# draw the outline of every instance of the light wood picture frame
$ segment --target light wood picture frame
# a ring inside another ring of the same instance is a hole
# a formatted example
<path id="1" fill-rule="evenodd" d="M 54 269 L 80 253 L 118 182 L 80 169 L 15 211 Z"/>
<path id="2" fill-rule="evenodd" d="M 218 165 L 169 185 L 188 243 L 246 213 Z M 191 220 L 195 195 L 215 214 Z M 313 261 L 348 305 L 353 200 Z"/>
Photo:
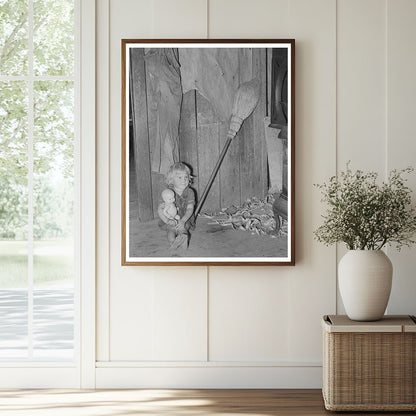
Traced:
<path id="1" fill-rule="evenodd" d="M 295 265 L 295 41 L 291 39 L 263 40 L 182 40 L 122 39 L 122 101 L 122 265 Z"/>

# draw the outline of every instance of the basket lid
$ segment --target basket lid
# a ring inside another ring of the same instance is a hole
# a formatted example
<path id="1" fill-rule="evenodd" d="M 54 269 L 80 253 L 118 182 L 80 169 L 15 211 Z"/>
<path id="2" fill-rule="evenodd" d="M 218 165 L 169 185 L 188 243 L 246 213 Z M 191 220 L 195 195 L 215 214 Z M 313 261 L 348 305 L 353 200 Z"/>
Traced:
<path id="1" fill-rule="evenodd" d="M 369 322 L 354 321 L 349 319 L 346 315 L 327 315 L 323 317 L 322 324 L 323 329 L 329 332 L 416 332 L 416 318 L 409 315 L 386 315 L 381 320 Z"/>

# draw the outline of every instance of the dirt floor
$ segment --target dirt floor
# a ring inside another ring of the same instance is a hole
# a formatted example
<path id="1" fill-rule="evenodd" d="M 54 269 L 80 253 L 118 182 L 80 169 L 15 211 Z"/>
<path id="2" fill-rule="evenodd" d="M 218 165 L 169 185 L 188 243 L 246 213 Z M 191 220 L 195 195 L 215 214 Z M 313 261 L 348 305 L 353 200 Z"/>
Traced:
<path id="1" fill-rule="evenodd" d="M 141 223 L 134 221 L 130 221 L 130 257 L 280 257 L 287 257 L 287 236 L 275 236 L 251 234 L 247 231 L 234 230 L 229 226 L 224 226 L 214 223 L 211 219 L 199 217 L 196 224 L 196 228 L 192 230 L 188 250 L 170 250 L 165 232 L 158 227 L 158 220 Z"/>

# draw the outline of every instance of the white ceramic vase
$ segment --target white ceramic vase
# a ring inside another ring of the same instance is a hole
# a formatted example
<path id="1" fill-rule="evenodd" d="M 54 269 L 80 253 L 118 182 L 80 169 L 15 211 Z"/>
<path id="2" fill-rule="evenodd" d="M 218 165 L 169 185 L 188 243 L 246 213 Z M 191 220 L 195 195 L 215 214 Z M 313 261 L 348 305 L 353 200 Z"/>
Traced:
<path id="1" fill-rule="evenodd" d="M 388 302 L 391 290 L 392 282 L 392 264 L 390 260 L 384 252 L 380 250 L 350 250 L 341 259 L 338 266 L 338 273 L 339 289 L 344 305 L 347 314 L 350 319 L 358 321 L 373 321 L 381 319 L 384 315 Z"/>

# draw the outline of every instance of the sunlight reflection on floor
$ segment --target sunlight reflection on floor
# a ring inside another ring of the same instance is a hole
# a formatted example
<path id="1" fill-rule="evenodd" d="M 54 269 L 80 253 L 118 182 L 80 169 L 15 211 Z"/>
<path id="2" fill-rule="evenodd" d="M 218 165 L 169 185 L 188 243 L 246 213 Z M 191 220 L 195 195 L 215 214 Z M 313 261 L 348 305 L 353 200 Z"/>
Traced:
<path id="1" fill-rule="evenodd" d="M 128 415 L 210 415 L 217 416 L 224 415 L 269 416 L 275 413 L 251 413 L 248 405 L 240 407 L 238 403 L 220 394 L 219 400 L 213 400 L 206 397 L 198 391 L 174 390 L 0 390 L 0 416 L 105 416 Z M 231 409 L 235 406 L 235 412 Z"/>

